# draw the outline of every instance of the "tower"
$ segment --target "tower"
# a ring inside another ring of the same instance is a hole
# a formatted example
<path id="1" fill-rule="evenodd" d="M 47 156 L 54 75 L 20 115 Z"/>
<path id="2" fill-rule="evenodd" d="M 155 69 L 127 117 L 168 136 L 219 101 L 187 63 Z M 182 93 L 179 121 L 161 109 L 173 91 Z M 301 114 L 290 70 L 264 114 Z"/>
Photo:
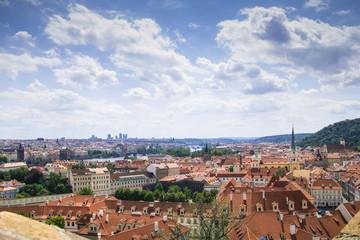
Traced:
<path id="1" fill-rule="evenodd" d="M 206 144 L 205 149 L 203 155 L 203 160 L 204 162 L 209 161 L 211 161 L 211 152 L 208 146 L 208 144 Z"/>
<path id="2" fill-rule="evenodd" d="M 19 148 L 17 148 L 17 161 L 19 162 L 23 162 L 24 160 L 24 148 L 20 142 Z"/>
<path id="3" fill-rule="evenodd" d="M 294 130 L 294 125 L 292 125 L 292 130 L 291 145 L 291 151 L 296 151 L 295 139 Z"/>

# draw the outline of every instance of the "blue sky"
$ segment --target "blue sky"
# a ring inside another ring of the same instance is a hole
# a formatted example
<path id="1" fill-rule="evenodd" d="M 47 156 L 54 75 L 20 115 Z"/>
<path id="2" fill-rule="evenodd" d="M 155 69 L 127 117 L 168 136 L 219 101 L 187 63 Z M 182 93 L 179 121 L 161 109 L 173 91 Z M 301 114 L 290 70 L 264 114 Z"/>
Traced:
<path id="1" fill-rule="evenodd" d="M 0 123 L 0 138 L 89 138 L 92 134 L 104 138 L 108 134 L 128 133 L 128 137 L 251 137 L 290 133 L 292 123 L 297 133 L 314 132 L 334 122 L 360 117 L 360 1 L 354 0 L 265 1 L 243 0 L 212 1 L 204 0 L 191 1 L 159 0 L 116 1 L 106 0 L 97 1 L 37 0 L 0 0 Z"/>

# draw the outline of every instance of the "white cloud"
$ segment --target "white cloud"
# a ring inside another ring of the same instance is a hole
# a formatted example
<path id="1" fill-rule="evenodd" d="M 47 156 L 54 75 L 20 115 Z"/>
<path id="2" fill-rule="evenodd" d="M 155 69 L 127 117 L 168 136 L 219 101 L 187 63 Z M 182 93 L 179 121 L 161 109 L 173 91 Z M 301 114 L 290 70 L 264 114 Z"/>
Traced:
<path id="1" fill-rule="evenodd" d="M 204 85 L 210 88 L 221 89 L 225 89 L 226 82 L 233 81 L 239 82 L 241 84 L 240 87 L 244 93 L 251 94 L 264 94 L 272 92 L 279 92 L 286 91 L 288 87 L 288 80 L 279 77 L 273 74 L 269 74 L 257 66 L 253 64 L 247 64 L 237 61 L 230 60 L 226 62 L 221 62 L 217 64 L 212 63 L 210 60 L 203 58 L 198 58 L 197 61 L 198 64 L 203 66 L 208 69 L 211 75 L 210 77 L 204 80 Z"/>
<path id="2" fill-rule="evenodd" d="M 302 90 L 300 91 L 300 95 L 313 95 L 318 93 L 318 90 L 313 88 L 305 90 Z"/>
<path id="3" fill-rule="evenodd" d="M 305 8 L 315 8 L 317 12 L 318 11 L 324 10 L 329 8 L 330 0 L 308 0 L 304 5 Z"/>
<path id="4" fill-rule="evenodd" d="M 75 56 L 71 62 L 72 66 L 68 68 L 58 68 L 53 70 L 58 83 L 62 84 L 61 85 L 75 89 L 80 89 L 84 87 L 95 89 L 101 84 L 106 84 L 115 85 L 119 83 L 116 77 L 116 72 L 104 69 L 96 60 L 88 56 L 81 55 L 79 56 Z"/>
<path id="5" fill-rule="evenodd" d="M 282 65 L 293 68 L 299 71 L 308 73 L 320 79 L 320 83 L 325 84 L 331 84 L 341 86 L 349 86 L 354 85 L 359 86 L 358 82 L 354 76 L 357 75 L 358 61 L 357 57 L 360 53 L 360 26 L 332 26 L 318 20 L 315 21 L 307 18 L 298 18 L 294 20 L 289 20 L 284 9 L 274 7 L 266 9 L 261 7 L 256 7 L 251 9 L 244 9 L 239 12 L 248 17 L 242 21 L 236 20 L 230 20 L 219 23 L 220 30 L 216 39 L 219 45 L 230 51 L 232 59 L 241 62 L 261 62 L 275 67 Z M 333 75 L 339 75 L 333 82 L 325 81 Z M 346 79 L 339 77 L 341 76 L 351 76 Z"/>
<path id="6" fill-rule="evenodd" d="M 332 101 L 332 104 L 329 104 L 328 107 L 331 112 L 337 114 L 343 114 L 348 112 L 351 111 L 359 112 L 360 110 L 360 101 L 348 100 L 343 100 L 345 101 L 336 102 Z"/>
<path id="7" fill-rule="evenodd" d="M 24 40 L 28 39 L 32 39 L 33 38 L 32 35 L 25 31 L 20 31 L 16 33 L 13 37 L 13 38 L 18 39 L 26 39 Z"/>
<path id="8" fill-rule="evenodd" d="M 195 72 L 200 70 L 193 67 L 189 60 L 175 51 L 175 44 L 171 41 L 169 37 L 163 34 L 160 26 L 153 19 L 133 19 L 129 20 L 119 17 L 111 19 L 102 16 L 80 5 L 76 4 L 68 7 L 69 12 L 67 20 L 57 14 L 50 18 L 49 24 L 45 27 L 45 32 L 53 42 L 59 45 L 93 45 L 102 51 L 110 51 L 111 54 L 109 58 L 117 68 L 121 70 L 123 75 L 139 79 L 154 84 L 168 84 L 169 79 L 162 77 L 163 75 L 174 76 L 166 72 L 181 71 L 181 75 L 188 75 L 188 72 Z M 168 83 L 159 82 L 164 79 Z M 175 78 L 170 81 L 177 81 Z M 184 91 L 175 91 L 179 93 Z M 188 77 L 182 78 L 187 79 Z"/>
<path id="9" fill-rule="evenodd" d="M 35 6 L 39 6 L 40 5 L 40 1 L 38 0 L 25 0 L 25 1 L 30 3 L 34 5 Z"/>
<path id="10" fill-rule="evenodd" d="M 351 11 L 349 10 L 343 10 L 341 11 L 333 12 L 333 14 L 338 15 L 347 15 L 351 13 Z"/>
<path id="11" fill-rule="evenodd" d="M 124 94 L 122 95 L 126 97 L 131 97 L 141 99 L 149 99 L 151 96 L 151 94 L 146 90 L 142 88 L 131 88 L 133 89 L 128 89 L 128 91 Z"/>
<path id="12" fill-rule="evenodd" d="M 184 39 L 182 35 L 179 31 L 180 30 L 175 30 L 174 33 L 176 37 L 176 41 L 183 43 L 187 42 L 186 41 L 186 39 Z"/>
<path id="13" fill-rule="evenodd" d="M 34 82 L 30 83 L 27 87 L 27 89 L 31 90 L 32 91 L 41 90 L 39 89 L 44 89 L 47 87 L 37 79 L 35 79 Z"/>
<path id="14" fill-rule="evenodd" d="M 20 55 L 16 55 L 5 53 L 0 53 L 0 71 L 5 72 L 10 78 L 15 79 L 18 77 L 19 72 L 35 72 L 38 70 L 38 66 L 45 66 L 51 68 L 61 63 L 59 59 L 57 58 L 34 57 L 33 57 L 27 53 L 24 53 Z"/>
<path id="15" fill-rule="evenodd" d="M 200 27 L 200 25 L 194 23 L 190 23 L 189 22 L 188 27 L 192 29 L 196 29 Z"/>
<path id="16" fill-rule="evenodd" d="M 9 6 L 10 5 L 8 0 L 0 0 L 0 5 L 5 6 Z"/>

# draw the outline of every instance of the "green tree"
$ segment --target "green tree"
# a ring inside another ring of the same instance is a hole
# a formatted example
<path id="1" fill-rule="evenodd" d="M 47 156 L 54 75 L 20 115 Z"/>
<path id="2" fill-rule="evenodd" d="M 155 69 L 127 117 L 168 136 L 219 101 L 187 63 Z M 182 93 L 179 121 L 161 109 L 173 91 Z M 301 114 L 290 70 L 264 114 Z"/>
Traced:
<path id="1" fill-rule="evenodd" d="M 7 155 L 0 155 L 0 164 L 7 163 L 9 162 L 9 159 Z"/>
<path id="2" fill-rule="evenodd" d="M 65 227 L 65 219 L 62 217 L 53 217 L 53 218 L 46 220 L 46 222 L 45 223 L 49 225 L 54 225 L 60 228 L 64 229 Z"/>
<path id="3" fill-rule="evenodd" d="M 143 199 L 140 199 L 140 190 L 138 189 L 133 189 L 131 195 L 131 199 L 129 200 L 138 201 Z"/>
<path id="4" fill-rule="evenodd" d="M 50 195 L 50 193 L 47 189 L 43 188 L 37 193 L 37 196 L 45 196 Z"/>
<path id="5" fill-rule="evenodd" d="M 112 163 L 107 164 L 106 166 L 108 169 L 113 168 L 115 168 L 115 165 Z"/>
<path id="6" fill-rule="evenodd" d="M 118 199 L 123 199 L 123 188 L 119 188 L 117 189 L 116 189 L 115 193 L 115 197 Z"/>
<path id="7" fill-rule="evenodd" d="M 177 185 L 173 185 L 169 187 L 168 192 L 171 193 L 176 193 L 181 192 L 181 188 Z"/>
<path id="8" fill-rule="evenodd" d="M 94 193 L 90 188 L 84 187 L 86 188 L 81 189 L 78 193 L 77 195 L 94 195 Z"/>
<path id="9" fill-rule="evenodd" d="M 175 193 L 175 196 L 176 202 L 186 202 L 187 198 L 185 194 L 182 192 L 179 192 Z"/>
<path id="10" fill-rule="evenodd" d="M 99 167 L 95 164 L 92 164 L 88 167 L 91 168 L 97 168 Z"/>
<path id="11" fill-rule="evenodd" d="M 232 166 L 229 167 L 229 172 L 233 172 L 234 171 L 234 167 Z"/>
<path id="12" fill-rule="evenodd" d="M 132 190 L 128 188 L 124 188 L 126 189 L 123 189 L 122 200 L 131 200 L 132 194 Z"/>
<path id="13" fill-rule="evenodd" d="M 39 192 L 40 193 L 43 188 L 44 190 L 44 186 L 40 184 L 25 184 L 24 186 L 19 189 L 19 193 L 25 195 L 24 193 L 26 193 L 30 195 L 31 196 L 39 196 Z"/>
<path id="14" fill-rule="evenodd" d="M 21 168 L 14 169 L 9 171 L 10 175 L 11 175 L 11 179 L 14 179 L 20 182 L 24 182 L 24 179 L 25 177 L 28 173 L 28 169 L 25 167 L 19 167 Z"/>
<path id="15" fill-rule="evenodd" d="M 145 196 L 143 200 L 146 201 L 153 202 L 155 200 L 154 195 L 154 193 L 150 191 L 148 191 Z"/>
<path id="16" fill-rule="evenodd" d="M 155 190 L 159 190 L 160 192 L 164 191 L 164 189 L 161 183 L 162 182 L 158 182 L 155 187 Z"/>
<path id="17" fill-rule="evenodd" d="M 42 172 L 37 169 L 31 169 L 24 178 L 24 182 L 27 184 L 43 184 L 44 182 L 44 176 Z"/>
<path id="18" fill-rule="evenodd" d="M 86 168 L 84 164 L 82 163 L 80 164 L 76 164 L 71 167 L 73 169 L 85 169 Z"/>
<path id="19" fill-rule="evenodd" d="M 283 169 L 278 169 L 276 172 L 276 176 L 284 177 L 286 174 L 285 170 Z"/>
<path id="20" fill-rule="evenodd" d="M 190 199 L 191 197 L 191 190 L 187 187 L 185 186 L 183 189 L 183 191 L 186 197 L 186 199 Z"/>

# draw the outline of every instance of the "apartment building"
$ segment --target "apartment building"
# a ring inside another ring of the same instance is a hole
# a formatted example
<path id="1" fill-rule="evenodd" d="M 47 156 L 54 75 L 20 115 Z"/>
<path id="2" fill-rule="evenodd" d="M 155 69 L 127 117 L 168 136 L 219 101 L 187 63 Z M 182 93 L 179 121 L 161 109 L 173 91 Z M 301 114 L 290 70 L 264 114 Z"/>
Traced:
<path id="1" fill-rule="evenodd" d="M 88 168 L 84 169 L 69 169 L 68 172 L 68 177 L 74 193 L 77 193 L 84 188 L 89 188 L 94 191 L 107 190 L 111 189 L 110 188 L 110 173 L 107 168 Z"/>
<path id="2" fill-rule="evenodd" d="M 142 186 L 153 183 L 156 183 L 156 179 L 154 175 L 152 173 L 144 172 L 128 172 L 124 173 L 114 173 L 110 174 L 110 187 L 111 189 L 124 188 L 142 188 Z"/>
<path id="3" fill-rule="evenodd" d="M 315 206 L 318 207 L 335 207 L 339 206 L 342 202 L 342 188 L 335 180 L 331 179 L 318 179 L 311 185 L 310 189 L 310 193 L 315 199 Z"/>

